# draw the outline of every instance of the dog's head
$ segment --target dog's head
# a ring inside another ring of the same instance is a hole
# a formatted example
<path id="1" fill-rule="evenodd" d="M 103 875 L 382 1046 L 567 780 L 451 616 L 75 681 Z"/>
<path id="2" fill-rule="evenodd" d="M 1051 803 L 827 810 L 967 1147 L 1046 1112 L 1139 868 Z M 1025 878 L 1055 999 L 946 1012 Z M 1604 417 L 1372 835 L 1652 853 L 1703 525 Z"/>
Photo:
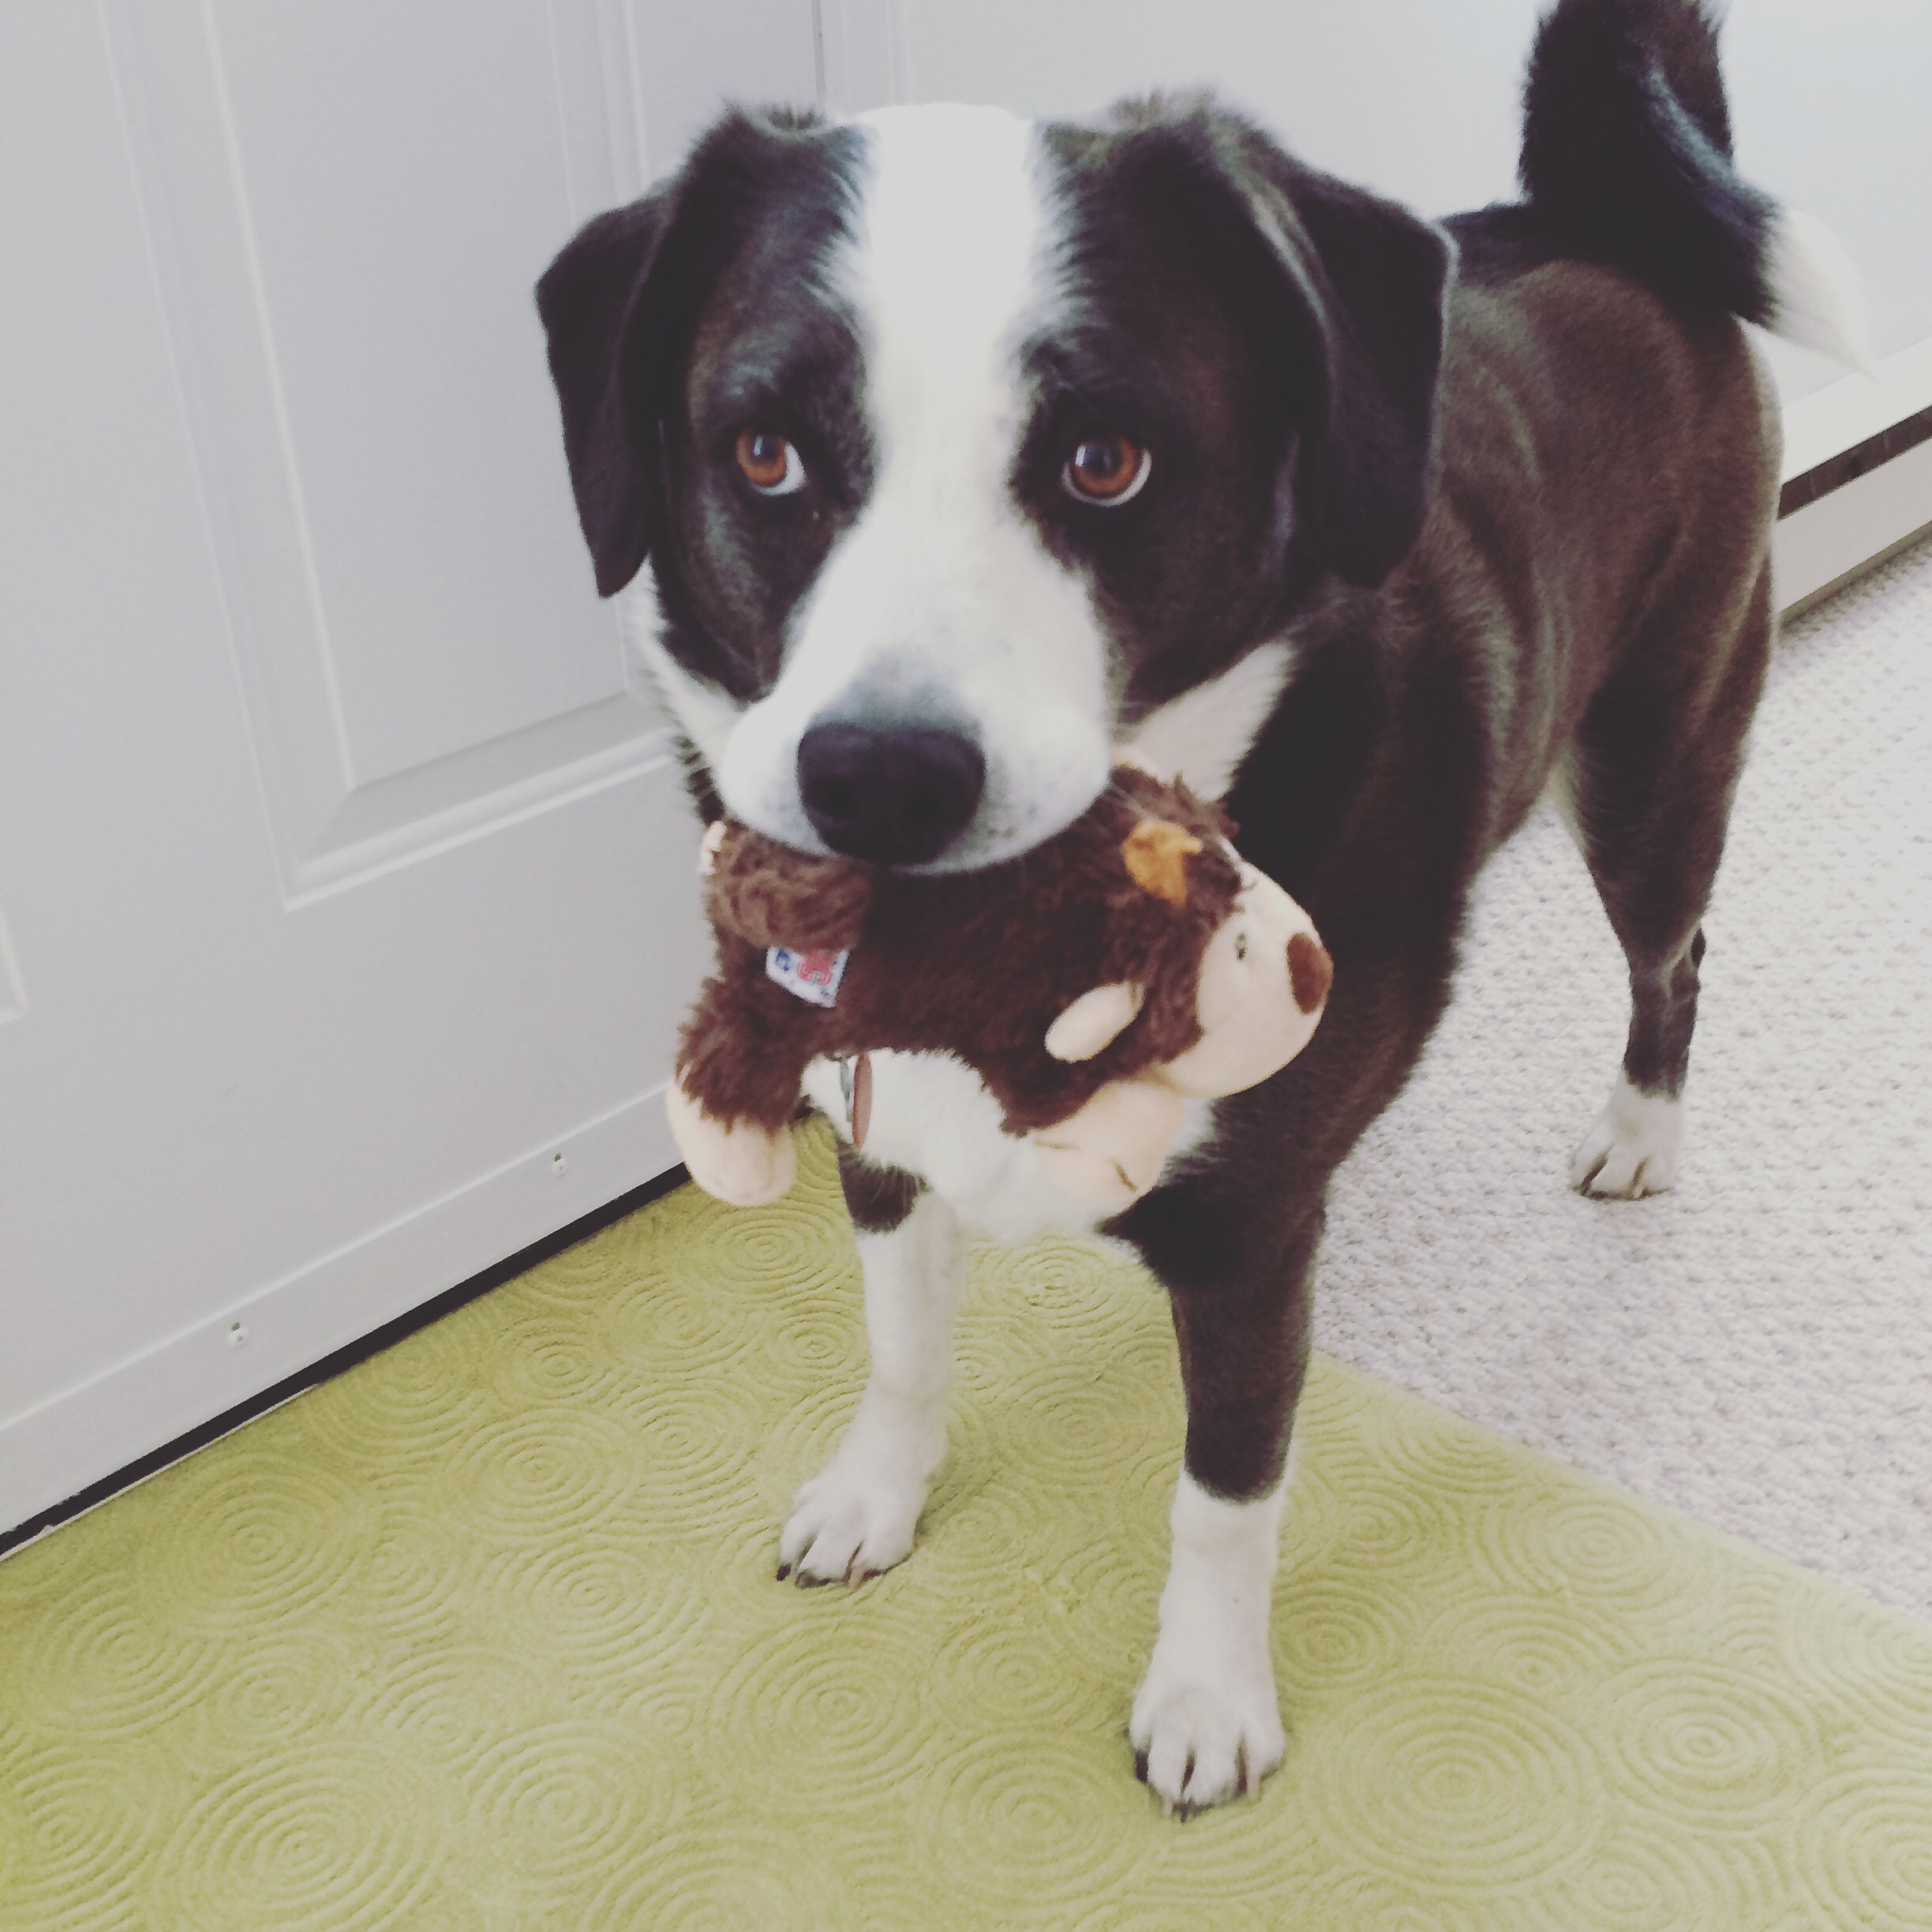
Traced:
<path id="1" fill-rule="evenodd" d="M 794 848 L 942 871 L 983 866 L 1024 852 L 1077 817 L 1106 782 L 1114 745 L 1155 710 L 1225 671 L 1282 628 L 1297 599 L 1324 575 L 1378 585 L 1413 542 L 1425 510 L 1448 245 L 1439 233 L 1394 206 L 1303 167 L 1225 110 L 1195 103 L 1129 107 L 1098 129 L 1028 123 L 991 109 L 897 108 L 837 125 L 791 115 L 730 114 L 651 196 L 591 222 L 560 253 L 538 288 L 576 502 L 603 594 L 623 590 L 650 560 L 657 598 L 646 643 L 678 720 L 733 813 Z"/>

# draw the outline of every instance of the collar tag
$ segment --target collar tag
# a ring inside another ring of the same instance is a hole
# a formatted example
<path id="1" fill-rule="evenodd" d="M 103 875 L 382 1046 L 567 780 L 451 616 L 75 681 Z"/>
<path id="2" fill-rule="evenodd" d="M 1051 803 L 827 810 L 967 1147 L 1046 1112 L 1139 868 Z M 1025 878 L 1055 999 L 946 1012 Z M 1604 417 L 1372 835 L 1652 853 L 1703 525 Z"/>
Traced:
<path id="1" fill-rule="evenodd" d="M 842 1057 L 838 1060 L 841 1095 L 846 1108 L 853 1148 L 863 1149 L 869 1128 L 873 1084 L 871 1060 L 869 1051 L 862 1051 L 852 1057 Z"/>
<path id="2" fill-rule="evenodd" d="M 766 977 L 803 1001 L 825 1008 L 833 1008 L 850 955 L 850 949 L 835 952 L 797 949 L 776 946 L 766 949 Z"/>

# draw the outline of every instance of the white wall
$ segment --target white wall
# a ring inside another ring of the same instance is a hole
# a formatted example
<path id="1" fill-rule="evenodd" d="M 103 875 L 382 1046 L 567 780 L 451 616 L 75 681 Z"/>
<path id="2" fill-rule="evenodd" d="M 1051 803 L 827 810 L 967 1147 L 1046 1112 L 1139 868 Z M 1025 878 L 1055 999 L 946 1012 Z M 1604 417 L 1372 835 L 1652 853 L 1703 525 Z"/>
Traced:
<path id="1" fill-rule="evenodd" d="M 1932 225 L 1923 199 L 1932 176 L 1932 3 L 1910 0 L 1735 0 L 1724 43 L 1739 163 L 1763 188 L 1825 220 L 1844 245 L 1865 282 L 1874 355 L 1885 359 L 1932 336 Z M 1830 364 L 1813 373 L 1833 380 Z"/>
<path id="2" fill-rule="evenodd" d="M 1537 0 L 824 0 L 829 90 L 840 106 L 859 107 L 886 98 L 983 99 L 1043 116 L 1085 114 L 1127 92 L 1205 82 L 1253 111 L 1309 161 L 1438 215 L 1512 195 L 1522 68 L 1540 10 Z M 1734 0 L 1724 37 L 1739 159 L 1747 175 L 1833 227 L 1866 283 L 1875 353 L 1881 358 L 1932 336 L 1932 229 L 1921 199 L 1932 174 L 1932 3 L 1915 0 Z M 1839 380 L 1844 373 L 1831 361 L 1778 346 L 1777 364 L 1788 402 Z M 892 64 L 841 59 L 848 46 L 891 40 Z"/>
<path id="3" fill-rule="evenodd" d="M 810 0 L 627 0 L 612 11 L 620 14 L 629 41 L 634 92 L 644 120 L 644 143 L 653 174 L 668 172 L 727 101 L 807 103 L 814 73 L 816 10 Z"/>

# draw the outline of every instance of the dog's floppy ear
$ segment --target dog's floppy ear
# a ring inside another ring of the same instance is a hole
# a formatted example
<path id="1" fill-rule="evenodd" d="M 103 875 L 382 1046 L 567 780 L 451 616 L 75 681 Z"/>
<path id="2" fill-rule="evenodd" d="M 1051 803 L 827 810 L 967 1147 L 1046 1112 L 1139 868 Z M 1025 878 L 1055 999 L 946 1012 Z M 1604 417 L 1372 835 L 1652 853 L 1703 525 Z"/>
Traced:
<path id="1" fill-rule="evenodd" d="M 549 365 L 560 402 L 566 455 L 582 529 L 590 552 L 599 594 L 609 597 L 632 580 L 648 554 L 661 511 L 655 449 L 634 447 L 623 391 L 626 343 L 672 218 L 678 187 L 674 181 L 642 200 L 593 219 L 566 245 L 537 283 L 537 303 L 548 339 Z"/>
<path id="2" fill-rule="evenodd" d="M 676 406 L 676 385 L 705 300 L 744 240 L 758 208 L 824 132 L 819 117 L 808 110 L 730 109 L 696 144 L 680 173 L 638 201 L 593 219 L 566 245 L 539 281 L 536 293 L 562 415 L 565 448 L 580 522 L 593 558 L 599 593 L 609 597 L 632 580 L 658 538 L 665 511 L 661 453 L 665 412 Z"/>
<path id="3" fill-rule="evenodd" d="M 1323 411 L 1305 433 L 1296 459 L 1295 506 L 1327 566 L 1349 582 L 1369 589 L 1380 585 L 1410 549 L 1421 530 L 1431 481 L 1436 384 L 1443 339 L 1445 298 L 1455 249 L 1445 234 L 1395 204 L 1302 167 L 1264 142 L 1268 152 L 1265 191 L 1256 197 L 1257 220 L 1278 230 L 1270 245 L 1287 246 L 1283 271 L 1303 281 L 1313 302 L 1326 363 Z"/>
<path id="4" fill-rule="evenodd" d="M 1421 526 L 1430 483 L 1436 384 L 1443 346 L 1444 298 L 1455 251 L 1447 235 L 1395 204 L 1304 167 L 1248 122 L 1207 99 L 1130 103 L 1117 117 L 1126 144 L 1141 152 L 1132 176 L 1143 205 L 1160 205 L 1181 223 L 1186 246 L 1216 257 L 1286 409 L 1295 440 L 1288 482 L 1294 525 L 1322 565 L 1359 586 L 1379 586 L 1413 544 Z"/>

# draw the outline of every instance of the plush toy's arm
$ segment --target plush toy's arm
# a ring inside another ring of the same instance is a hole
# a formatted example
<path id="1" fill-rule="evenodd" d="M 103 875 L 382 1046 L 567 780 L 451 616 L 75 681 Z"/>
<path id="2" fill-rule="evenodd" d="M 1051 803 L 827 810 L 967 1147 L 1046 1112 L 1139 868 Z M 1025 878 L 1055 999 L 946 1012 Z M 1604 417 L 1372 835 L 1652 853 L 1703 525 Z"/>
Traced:
<path id="1" fill-rule="evenodd" d="M 756 1205 L 775 1200 L 788 1190 L 796 1168 L 790 1129 L 804 1073 L 821 1035 L 809 1007 L 775 997 L 765 974 L 770 949 L 841 953 L 858 944 L 871 899 L 871 871 L 848 859 L 815 858 L 789 850 L 735 821 L 724 818 L 708 827 L 699 853 L 708 915 L 717 934 L 720 970 L 703 987 L 686 1023 L 667 1106 L 674 1135 L 692 1178 L 708 1192 L 733 1204 Z"/>
<path id="2" fill-rule="evenodd" d="M 1144 1000 L 1145 988 L 1133 982 L 1116 982 L 1091 989 L 1063 1011 L 1048 1029 L 1044 1043 L 1049 1054 L 1062 1062 L 1076 1063 L 1092 1059 L 1122 1032 L 1139 1014 Z"/>
<path id="3" fill-rule="evenodd" d="M 1041 1170 L 1052 1183 L 1071 1196 L 1118 1212 L 1153 1187 L 1185 1118 L 1185 1102 L 1178 1092 L 1142 1075 L 1112 1082 L 1099 1089 L 1078 1112 L 1054 1126 L 1037 1129 L 1032 1137 Z"/>
<path id="4" fill-rule="evenodd" d="M 667 1113 L 676 1144 L 692 1180 L 713 1197 L 732 1206 L 754 1207 L 775 1203 L 789 1192 L 796 1178 L 796 1156 L 790 1127 L 773 1131 L 750 1121 L 725 1121 L 706 1112 L 676 1080 L 666 1088 Z"/>
<path id="5" fill-rule="evenodd" d="M 796 1107 L 804 1071 L 814 1052 L 811 1008 L 789 1002 L 781 1009 L 761 996 L 767 990 L 762 979 L 750 986 L 721 974 L 706 983 L 685 1021 L 677 1061 L 678 1084 L 707 1112 L 721 1119 L 751 1121 L 773 1131 L 788 1124 Z"/>
<path id="6" fill-rule="evenodd" d="M 777 1199 L 789 1190 L 796 1168 L 790 1126 L 813 1046 L 806 1013 L 774 1017 L 773 1010 L 724 972 L 706 982 L 685 1024 L 674 1080 L 667 1092 L 667 1107 L 675 1139 L 694 1181 L 713 1196 L 735 1205 L 760 1205 Z"/>

